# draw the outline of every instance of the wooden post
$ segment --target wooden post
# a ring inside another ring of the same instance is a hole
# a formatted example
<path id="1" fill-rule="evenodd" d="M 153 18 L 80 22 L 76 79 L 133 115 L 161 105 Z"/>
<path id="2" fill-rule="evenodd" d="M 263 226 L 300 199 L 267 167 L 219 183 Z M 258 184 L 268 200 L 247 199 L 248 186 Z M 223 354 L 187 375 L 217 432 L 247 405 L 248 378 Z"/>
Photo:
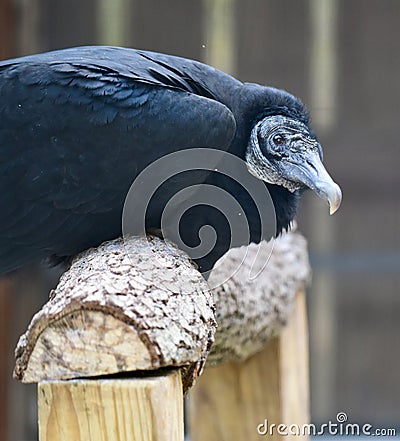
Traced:
<path id="1" fill-rule="evenodd" d="M 53 381 L 40 383 L 38 387 L 39 421 L 39 441 L 183 441 L 184 437 L 183 418 L 183 401 L 180 371 L 176 370 L 166 374 L 143 378 L 109 379 L 84 379 L 64 381 Z"/>
<path id="2" fill-rule="evenodd" d="M 190 436 L 192 441 L 248 441 L 260 439 L 264 431 L 276 424 L 271 437 L 269 433 L 266 438 L 273 440 L 294 439 L 299 437 L 278 435 L 277 428 L 279 424 L 289 425 L 294 424 L 301 425 L 309 422 L 308 363 L 308 339 L 305 300 L 304 291 L 297 294 L 295 308 L 286 326 L 279 335 L 271 340 L 262 351 L 254 355 L 244 362 L 230 362 L 217 367 L 207 368 L 190 393 L 189 400 L 189 420 Z"/>

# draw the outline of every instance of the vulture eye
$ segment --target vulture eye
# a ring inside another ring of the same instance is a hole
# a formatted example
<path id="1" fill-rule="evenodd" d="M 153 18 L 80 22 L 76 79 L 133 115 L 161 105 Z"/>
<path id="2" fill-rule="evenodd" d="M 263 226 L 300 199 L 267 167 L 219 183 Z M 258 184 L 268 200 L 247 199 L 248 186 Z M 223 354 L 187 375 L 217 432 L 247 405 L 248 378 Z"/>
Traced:
<path id="1" fill-rule="evenodd" d="M 285 143 L 286 139 L 285 136 L 284 136 L 280 134 L 277 134 L 273 136 L 272 141 L 276 146 L 281 146 Z"/>

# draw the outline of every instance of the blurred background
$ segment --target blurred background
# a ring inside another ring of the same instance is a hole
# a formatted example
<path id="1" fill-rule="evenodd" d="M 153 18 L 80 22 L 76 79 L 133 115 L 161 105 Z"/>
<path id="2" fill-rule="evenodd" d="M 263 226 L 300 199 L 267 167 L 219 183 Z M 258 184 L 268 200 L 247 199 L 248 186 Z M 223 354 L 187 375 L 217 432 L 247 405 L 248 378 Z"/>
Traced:
<path id="1" fill-rule="evenodd" d="M 329 217 L 327 207 L 312 195 L 304 197 L 299 216 L 299 228 L 308 237 L 314 282 L 308 293 L 310 336 L 312 420 L 317 423 L 333 420 L 339 411 L 347 413 L 351 422 L 366 422 L 379 427 L 400 427 L 400 123 L 400 0 L 174 0 L 0 0 L 0 58 L 7 58 L 72 46 L 94 44 L 120 45 L 169 53 L 201 60 L 227 71 L 241 80 L 283 88 L 300 97 L 311 111 L 314 126 L 325 150 L 325 162 L 334 179 L 341 185 L 344 195 L 342 207 L 334 217 Z M 25 329 L 31 317 L 47 299 L 48 291 L 58 278 L 57 272 L 38 268 L 27 268 L 13 280 L 0 280 L 0 441 L 31 441 L 37 439 L 35 386 L 24 386 L 12 381 L 13 351 L 18 337 Z"/>

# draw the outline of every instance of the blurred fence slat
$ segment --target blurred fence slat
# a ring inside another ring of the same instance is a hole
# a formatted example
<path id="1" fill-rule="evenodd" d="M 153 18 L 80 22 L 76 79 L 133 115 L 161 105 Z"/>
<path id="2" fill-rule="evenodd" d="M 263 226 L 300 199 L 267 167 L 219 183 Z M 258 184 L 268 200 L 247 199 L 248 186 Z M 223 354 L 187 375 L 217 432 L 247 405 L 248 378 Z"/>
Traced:
<path id="1" fill-rule="evenodd" d="M 75 46 L 97 44 L 96 35 L 96 13 L 99 3 L 95 0 L 85 0 L 84 2 L 80 0 L 60 0 L 56 1 L 52 0 L 40 0 L 40 28 L 39 28 L 41 51 L 56 49 Z"/>
<path id="2" fill-rule="evenodd" d="M 0 441 L 8 441 L 9 417 L 9 381 L 11 374 L 9 352 L 10 330 L 11 294 L 11 283 L 5 278 L 0 279 Z M 10 0 L 0 0 L 0 59 L 8 58 L 12 56 L 14 51 L 14 15 L 13 2 Z"/>
<path id="3" fill-rule="evenodd" d="M 197 1 L 177 0 L 170 2 L 155 0 L 145 0 L 147 1 L 133 0 L 131 25 L 132 31 L 132 47 L 162 52 L 199 59 L 201 59 L 204 51 L 202 47 L 202 1 Z"/>
<path id="4" fill-rule="evenodd" d="M 9 416 L 9 382 L 11 375 L 11 370 L 9 353 L 10 351 L 9 345 L 10 341 L 10 320 L 9 320 L 11 308 L 11 285 L 7 279 L 0 279 L 0 441 L 4 441 L 8 440 Z"/>
<path id="5" fill-rule="evenodd" d="M 0 0 L 0 59 L 8 58 L 12 55 L 13 51 L 14 37 L 14 15 L 13 2 L 10 0 Z"/>

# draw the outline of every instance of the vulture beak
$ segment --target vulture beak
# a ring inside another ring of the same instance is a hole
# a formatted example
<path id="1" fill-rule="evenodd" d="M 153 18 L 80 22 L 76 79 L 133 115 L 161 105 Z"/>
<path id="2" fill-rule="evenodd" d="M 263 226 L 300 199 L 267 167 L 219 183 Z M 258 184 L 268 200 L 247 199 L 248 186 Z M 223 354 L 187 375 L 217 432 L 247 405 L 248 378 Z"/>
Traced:
<path id="1" fill-rule="evenodd" d="M 302 163 L 295 162 L 291 162 L 292 169 L 291 172 L 291 179 L 300 182 L 312 190 L 329 204 L 330 208 L 330 215 L 334 214 L 338 209 L 341 203 L 342 197 L 342 193 L 340 188 L 332 179 L 326 170 L 317 152 L 306 153 L 307 156 L 303 159 Z"/>

